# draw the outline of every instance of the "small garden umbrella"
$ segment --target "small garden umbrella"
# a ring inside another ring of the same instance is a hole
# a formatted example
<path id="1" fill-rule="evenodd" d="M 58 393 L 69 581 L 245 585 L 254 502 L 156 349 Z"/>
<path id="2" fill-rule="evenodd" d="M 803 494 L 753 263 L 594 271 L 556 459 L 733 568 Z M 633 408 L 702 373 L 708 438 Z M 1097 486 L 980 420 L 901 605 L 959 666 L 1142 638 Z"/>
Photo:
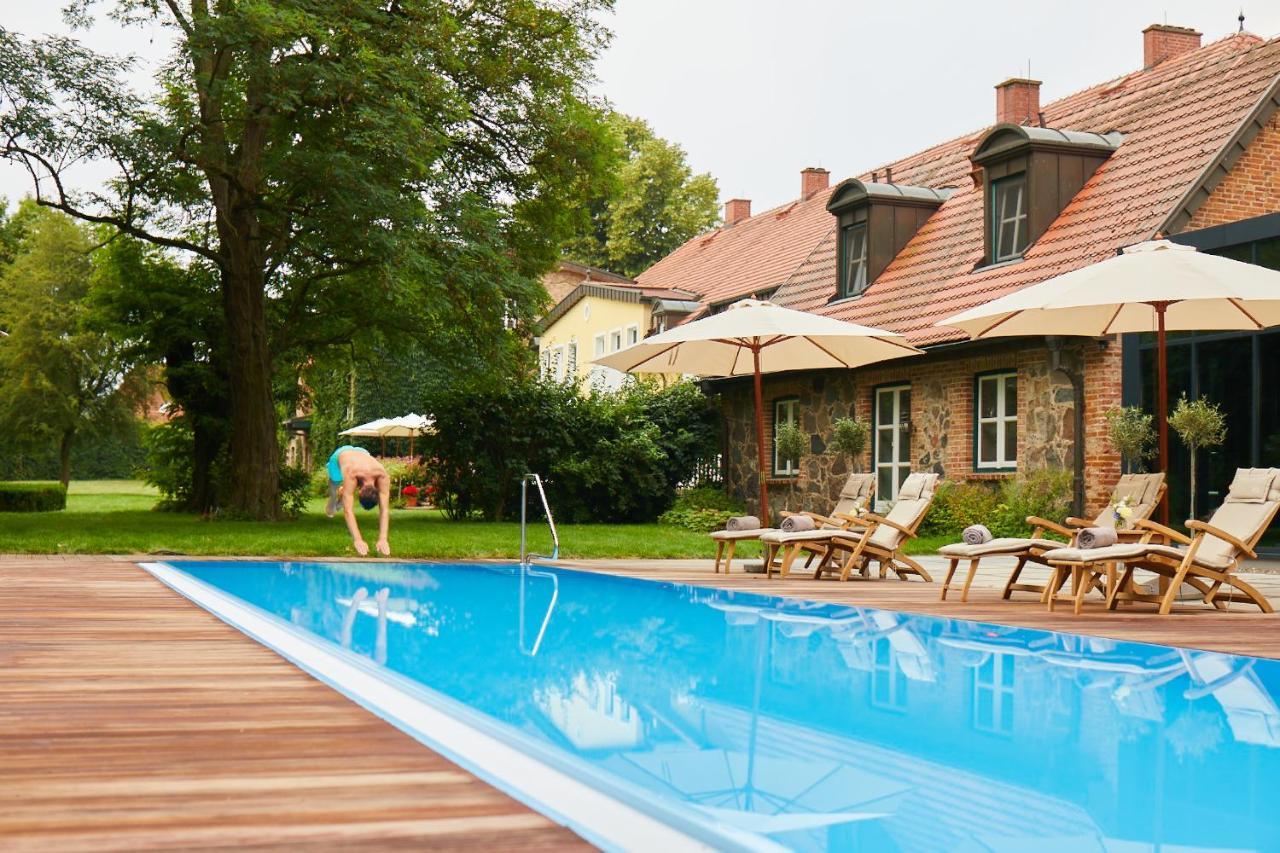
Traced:
<path id="1" fill-rule="evenodd" d="M 722 377 L 753 375 L 761 522 L 768 524 L 768 512 L 761 374 L 797 370 L 852 368 L 902 356 L 922 354 L 896 333 L 784 308 L 765 301 L 749 299 L 737 302 L 725 310 L 647 338 L 633 346 L 596 360 L 595 363 L 632 373 L 688 374 Z"/>
<path id="2" fill-rule="evenodd" d="M 1047 280 L 941 321 L 936 325 L 960 328 L 974 339 L 1030 335 L 1099 336 L 1131 332 L 1155 332 L 1157 336 L 1157 418 L 1160 470 L 1168 469 L 1166 331 L 1257 330 L 1280 324 L 1280 272 L 1214 255 L 1164 240 L 1154 240 L 1126 247 L 1121 254 Z"/>

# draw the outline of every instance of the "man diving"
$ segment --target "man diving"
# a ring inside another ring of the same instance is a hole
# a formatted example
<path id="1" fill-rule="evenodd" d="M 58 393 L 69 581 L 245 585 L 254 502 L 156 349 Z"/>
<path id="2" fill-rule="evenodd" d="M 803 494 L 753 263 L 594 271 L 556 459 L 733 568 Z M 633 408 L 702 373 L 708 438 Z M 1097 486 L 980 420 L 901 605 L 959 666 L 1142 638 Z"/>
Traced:
<path id="1" fill-rule="evenodd" d="M 385 468 L 365 449 L 345 444 L 337 448 L 328 460 L 329 492 L 326 514 L 331 518 L 335 515 L 338 500 L 341 500 L 345 520 L 356 551 L 360 556 L 366 556 L 370 550 L 362 536 L 354 512 L 354 503 L 357 498 L 364 509 L 379 508 L 379 534 L 376 544 L 376 551 L 383 556 L 391 556 L 388 540 L 390 480 Z"/>

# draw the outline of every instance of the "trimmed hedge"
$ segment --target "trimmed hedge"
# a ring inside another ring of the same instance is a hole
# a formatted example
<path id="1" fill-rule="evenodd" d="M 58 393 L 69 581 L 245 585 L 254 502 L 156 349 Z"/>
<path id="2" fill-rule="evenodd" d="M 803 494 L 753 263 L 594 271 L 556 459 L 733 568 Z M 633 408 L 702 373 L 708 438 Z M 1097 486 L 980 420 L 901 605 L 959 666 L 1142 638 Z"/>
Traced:
<path id="1" fill-rule="evenodd" d="M 43 512 L 64 510 L 66 506 L 66 489 L 58 482 L 0 482 L 0 512 Z"/>

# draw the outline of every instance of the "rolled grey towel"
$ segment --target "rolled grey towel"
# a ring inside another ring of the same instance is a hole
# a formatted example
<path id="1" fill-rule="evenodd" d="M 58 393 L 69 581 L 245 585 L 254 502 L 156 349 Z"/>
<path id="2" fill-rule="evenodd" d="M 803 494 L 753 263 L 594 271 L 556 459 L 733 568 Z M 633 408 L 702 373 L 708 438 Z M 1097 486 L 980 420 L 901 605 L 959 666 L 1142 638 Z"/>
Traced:
<path id="1" fill-rule="evenodd" d="M 990 531 L 985 525 L 979 524 L 975 524 L 965 528 L 962 533 L 962 539 L 966 545 L 980 545 L 988 543 L 992 541 L 994 537 Z"/>
<path id="2" fill-rule="evenodd" d="M 728 531 L 743 531 L 760 529 L 761 525 L 759 518 L 754 516 L 742 516 L 738 517 L 732 517 L 727 520 L 725 528 Z"/>
<path id="3" fill-rule="evenodd" d="M 816 523 L 811 517 L 804 515 L 792 515 L 784 519 L 779 528 L 785 532 L 799 532 L 810 531 L 816 529 Z"/>
<path id="4" fill-rule="evenodd" d="M 1076 536 L 1076 547 L 1083 549 L 1090 549 L 1106 547 L 1117 543 L 1118 537 L 1116 530 L 1109 527 L 1099 526 L 1086 528 L 1079 531 Z"/>

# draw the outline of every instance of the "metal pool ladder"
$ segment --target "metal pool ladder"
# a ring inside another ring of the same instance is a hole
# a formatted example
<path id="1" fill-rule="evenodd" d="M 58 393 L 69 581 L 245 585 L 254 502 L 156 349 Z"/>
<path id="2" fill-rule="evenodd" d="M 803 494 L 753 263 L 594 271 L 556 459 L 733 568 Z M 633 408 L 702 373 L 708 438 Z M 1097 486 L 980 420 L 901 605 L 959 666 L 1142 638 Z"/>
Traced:
<path id="1" fill-rule="evenodd" d="M 538 653 L 558 598 L 558 576 L 554 573 L 534 569 L 531 564 L 532 558 L 543 556 L 527 553 L 527 497 L 528 485 L 531 481 L 536 485 L 551 533 L 553 548 L 552 555 L 543 559 L 558 560 L 559 541 L 554 521 L 540 476 L 535 473 L 528 473 L 521 479 L 519 604 L 519 640 L 521 652 L 532 657 Z M 534 642 L 531 646 L 526 645 L 525 614 L 526 586 L 528 577 L 550 579 L 552 583 L 552 595 Z"/>

